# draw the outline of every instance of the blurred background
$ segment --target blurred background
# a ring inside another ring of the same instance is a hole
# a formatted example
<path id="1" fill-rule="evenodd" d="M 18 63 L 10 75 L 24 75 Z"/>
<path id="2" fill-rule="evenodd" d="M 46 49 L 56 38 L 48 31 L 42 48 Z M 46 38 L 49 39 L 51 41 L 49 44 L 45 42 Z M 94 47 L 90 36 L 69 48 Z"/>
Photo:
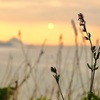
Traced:
<path id="1" fill-rule="evenodd" d="M 50 70 L 51 65 L 52 66 L 56 67 L 60 76 L 60 85 L 65 98 L 65 100 L 80 100 L 84 94 L 85 94 L 89 91 L 90 81 L 90 71 L 87 66 L 87 63 L 91 64 L 92 62 L 91 53 L 90 49 L 89 42 L 84 40 L 85 33 L 82 32 L 79 25 L 78 16 L 79 13 L 83 13 L 84 17 L 86 21 L 87 29 L 91 34 L 92 43 L 98 47 L 99 47 L 100 33 L 99 34 L 100 28 L 100 20 L 99 22 L 100 15 L 99 10 L 100 12 L 100 1 L 74 0 L 0 0 L 0 94 L 1 92 L 0 99 L 3 100 L 61 100 L 61 96 L 60 96 L 58 88 Z M 99 68 L 96 73 L 94 87 L 93 89 L 97 95 L 100 95 L 100 79 Z M 98 65 L 100 65 L 100 60 L 98 60 Z M 4 89 L 5 93 L 1 91 Z M 7 94 L 7 97 L 4 95 Z"/>

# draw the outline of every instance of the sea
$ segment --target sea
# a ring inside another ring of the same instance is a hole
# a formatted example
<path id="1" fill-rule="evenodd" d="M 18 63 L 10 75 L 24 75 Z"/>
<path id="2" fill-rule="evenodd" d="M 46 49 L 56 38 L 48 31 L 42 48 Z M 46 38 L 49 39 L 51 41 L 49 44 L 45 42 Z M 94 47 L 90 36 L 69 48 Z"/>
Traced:
<path id="1" fill-rule="evenodd" d="M 92 61 L 91 51 L 89 46 L 81 46 L 83 45 L 77 46 L 51 46 L 25 46 L 21 45 L 21 46 L 10 46 L 5 47 L 1 46 L 0 49 L 0 88 L 11 86 L 15 87 L 16 85 L 16 80 L 18 83 L 18 100 L 31 100 L 32 97 L 35 100 L 38 98 L 42 97 L 46 97 L 47 99 L 48 100 L 58 100 L 58 94 L 59 96 L 58 90 L 58 86 L 54 77 L 55 73 L 51 72 L 51 67 L 55 67 L 57 71 L 57 74 L 60 75 L 59 80 L 60 87 L 62 91 L 64 97 L 68 100 L 68 96 L 72 100 L 80 100 L 84 94 L 88 92 L 90 87 L 91 74 L 91 70 L 87 67 L 87 62 L 90 66 L 92 64 L 93 60 Z M 97 69 L 99 70 L 96 70 L 93 89 L 96 93 L 100 93 L 100 68 Z M 97 63 L 98 67 L 100 64 L 100 58 Z M 60 100 L 61 100 L 61 94 L 60 96 Z"/>

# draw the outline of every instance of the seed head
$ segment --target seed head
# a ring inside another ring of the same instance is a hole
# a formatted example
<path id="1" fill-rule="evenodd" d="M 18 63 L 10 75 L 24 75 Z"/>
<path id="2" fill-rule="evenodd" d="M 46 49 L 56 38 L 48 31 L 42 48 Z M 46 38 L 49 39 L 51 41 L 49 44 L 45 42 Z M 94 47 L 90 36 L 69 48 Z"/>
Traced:
<path id="1" fill-rule="evenodd" d="M 55 67 L 51 67 L 51 72 L 56 73 L 57 73 L 57 71 Z"/>

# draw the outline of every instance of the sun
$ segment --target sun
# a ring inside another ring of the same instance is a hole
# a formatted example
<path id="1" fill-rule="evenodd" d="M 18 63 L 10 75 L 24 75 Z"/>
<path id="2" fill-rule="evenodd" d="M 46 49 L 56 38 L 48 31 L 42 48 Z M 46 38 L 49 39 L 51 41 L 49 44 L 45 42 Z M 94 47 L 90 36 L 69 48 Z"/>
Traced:
<path id="1" fill-rule="evenodd" d="M 53 29 L 54 28 L 54 24 L 53 23 L 49 23 L 48 26 L 49 29 Z"/>

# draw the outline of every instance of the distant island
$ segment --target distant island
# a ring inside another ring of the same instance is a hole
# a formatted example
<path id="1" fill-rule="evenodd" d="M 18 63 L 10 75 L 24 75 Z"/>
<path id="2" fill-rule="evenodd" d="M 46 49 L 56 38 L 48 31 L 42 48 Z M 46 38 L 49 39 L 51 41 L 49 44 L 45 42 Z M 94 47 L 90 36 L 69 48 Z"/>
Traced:
<path id="1" fill-rule="evenodd" d="M 16 38 L 15 37 L 11 38 L 9 41 L 3 42 L 5 41 L 0 41 L 0 46 L 6 47 L 19 46 L 20 45 L 20 41 Z M 34 45 L 29 45 L 23 44 L 26 46 L 32 46 Z"/>

